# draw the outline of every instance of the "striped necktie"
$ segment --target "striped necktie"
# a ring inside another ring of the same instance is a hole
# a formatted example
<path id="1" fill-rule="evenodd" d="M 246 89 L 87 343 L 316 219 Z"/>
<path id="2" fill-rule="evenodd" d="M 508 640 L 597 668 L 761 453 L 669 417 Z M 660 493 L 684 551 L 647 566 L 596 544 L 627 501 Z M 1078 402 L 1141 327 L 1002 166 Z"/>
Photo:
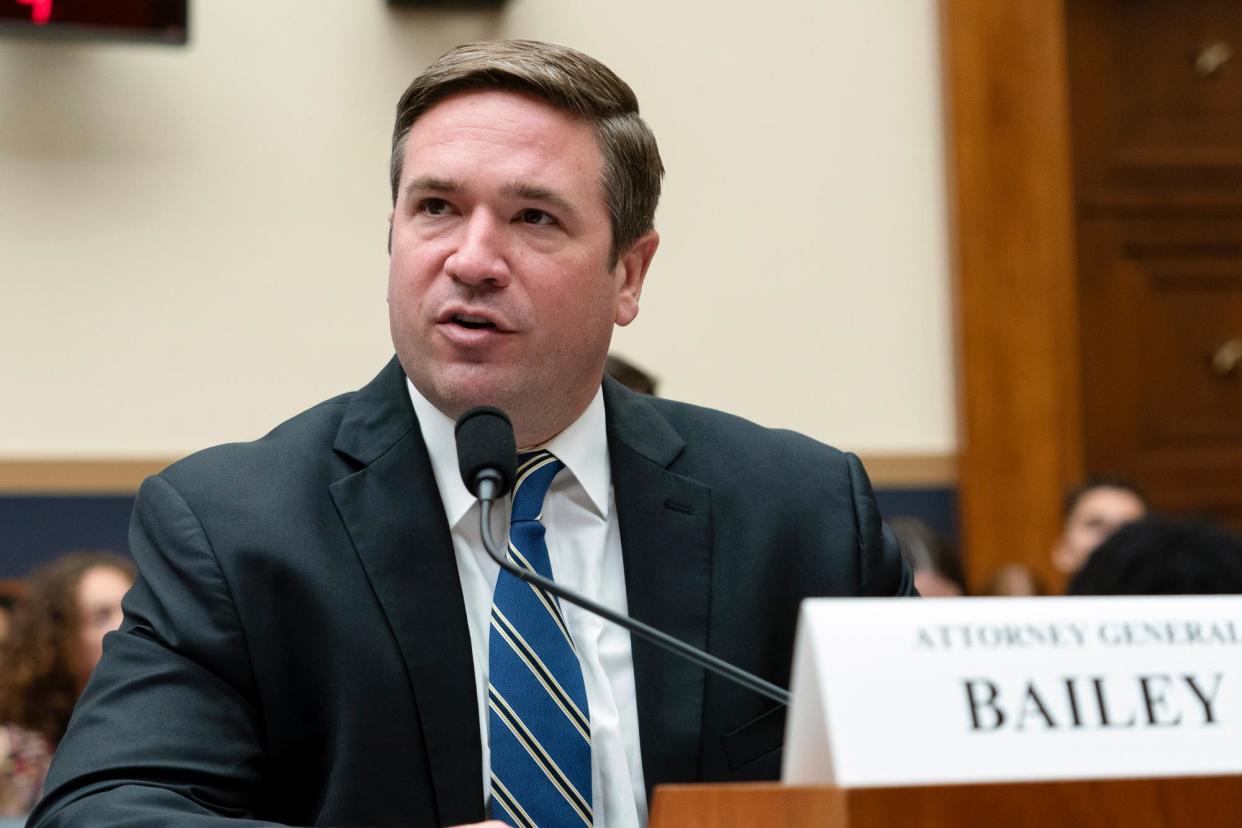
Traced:
<path id="1" fill-rule="evenodd" d="M 557 600 L 501 569 L 494 593 L 489 636 L 489 686 L 488 690 L 492 817 L 516 827 L 592 825 L 592 785 L 589 711 L 581 667 Z M 547 451 L 521 454 L 514 488 L 508 554 L 511 561 L 546 578 L 553 579 L 541 516 L 543 501 L 550 484 L 564 465 Z"/>

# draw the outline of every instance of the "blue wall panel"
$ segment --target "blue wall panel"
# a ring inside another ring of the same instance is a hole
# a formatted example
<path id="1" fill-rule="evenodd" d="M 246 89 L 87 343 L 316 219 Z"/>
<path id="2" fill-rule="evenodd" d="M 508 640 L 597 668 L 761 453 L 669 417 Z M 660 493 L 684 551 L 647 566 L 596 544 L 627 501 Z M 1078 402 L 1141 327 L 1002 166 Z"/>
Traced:
<path id="1" fill-rule="evenodd" d="M 945 539 L 957 546 L 958 540 L 958 523 L 956 489 L 951 487 L 931 488 L 904 488 L 876 489 L 876 497 L 881 513 L 886 520 L 900 515 L 916 517 L 922 520 Z"/>
<path id="2" fill-rule="evenodd" d="M 66 552 L 83 549 L 105 549 L 128 554 L 127 531 L 134 500 L 132 496 L 0 496 L 0 578 L 24 577 L 36 566 Z"/>

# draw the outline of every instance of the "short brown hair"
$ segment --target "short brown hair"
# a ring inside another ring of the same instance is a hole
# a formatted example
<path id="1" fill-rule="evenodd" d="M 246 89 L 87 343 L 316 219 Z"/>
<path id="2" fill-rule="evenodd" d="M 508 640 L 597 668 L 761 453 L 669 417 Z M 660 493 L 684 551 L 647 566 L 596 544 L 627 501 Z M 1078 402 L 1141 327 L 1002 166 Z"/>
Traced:
<path id="1" fill-rule="evenodd" d="M 433 105 L 458 92 L 493 89 L 527 93 L 593 125 L 603 158 L 602 183 L 612 227 L 611 264 L 641 236 L 652 229 L 664 171 L 655 138 L 639 114 L 638 100 L 630 87 L 604 64 L 569 47 L 530 40 L 482 41 L 459 46 L 441 56 L 408 86 L 397 105 L 390 164 L 392 199 L 396 205 L 407 136 L 414 122 Z"/>

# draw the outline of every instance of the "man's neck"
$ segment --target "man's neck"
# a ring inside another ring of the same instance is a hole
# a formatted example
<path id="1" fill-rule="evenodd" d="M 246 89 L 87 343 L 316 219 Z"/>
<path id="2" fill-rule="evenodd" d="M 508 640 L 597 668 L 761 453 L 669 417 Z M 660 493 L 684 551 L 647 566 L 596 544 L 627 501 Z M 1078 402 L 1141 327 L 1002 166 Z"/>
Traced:
<path id="1" fill-rule="evenodd" d="M 547 448 L 565 462 L 571 473 L 583 486 L 600 515 L 606 516 L 609 511 L 609 492 L 611 477 L 608 453 L 606 415 L 602 391 L 598 390 L 581 416 L 547 440 L 536 445 Z M 475 500 L 461 481 L 457 461 L 453 420 L 419 392 L 416 386 L 407 377 L 407 388 L 430 454 L 435 475 L 451 526 L 461 518 Z"/>
<path id="2" fill-rule="evenodd" d="M 564 398 L 555 401 L 555 405 L 531 411 L 520 405 L 505 405 L 499 402 L 483 402 L 478 405 L 494 405 L 506 414 L 513 426 L 516 443 L 520 452 L 536 449 L 547 444 L 580 419 L 600 391 L 598 383 L 577 399 L 571 401 Z M 420 395 L 438 411 L 454 422 L 474 405 L 446 405 L 445 401 L 419 387 L 407 374 L 407 380 Z"/>

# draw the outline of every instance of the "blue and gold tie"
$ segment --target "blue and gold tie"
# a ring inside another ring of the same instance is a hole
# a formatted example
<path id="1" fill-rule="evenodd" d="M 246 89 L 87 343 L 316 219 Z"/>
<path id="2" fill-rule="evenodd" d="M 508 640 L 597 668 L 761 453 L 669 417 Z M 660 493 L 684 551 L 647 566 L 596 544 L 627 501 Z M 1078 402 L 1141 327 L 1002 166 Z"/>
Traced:
<path id="1" fill-rule="evenodd" d="M 581 667 L 557 600 L 501 569 L 494 593 L 489 636 L 489 686 L 488 690 L 492 817 L 516 827 L 592 825 L 590 718 Z M 541 516 L 544 495 L 563 464 L 547 451 L 520 455 L 512 509 L 508 554 L 514 564 L 553 579 Z"/>

